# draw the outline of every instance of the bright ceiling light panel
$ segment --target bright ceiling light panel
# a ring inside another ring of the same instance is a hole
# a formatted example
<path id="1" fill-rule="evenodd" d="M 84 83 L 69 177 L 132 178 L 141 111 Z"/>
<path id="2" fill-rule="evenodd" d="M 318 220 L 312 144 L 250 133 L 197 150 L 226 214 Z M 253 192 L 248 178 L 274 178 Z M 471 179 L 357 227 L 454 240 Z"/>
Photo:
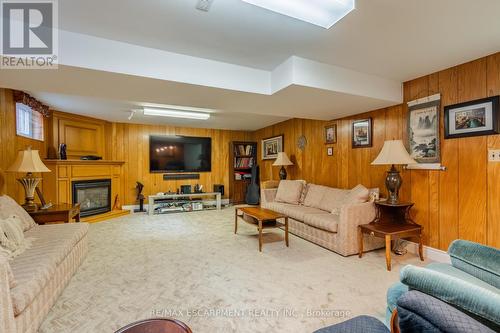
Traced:
<path id="1" fill-rule="evenodd" d="M 214 110 L 208 109 L 195 108 L 178 106 L 170 106 L 166 107 L 159 108 L 149 107 L 144 107 L 143 110 L 145 116 L 158 116 L 176 118 L 206 120 L 210 119 L 210 113 L 214 112 Z"/>
<path id="2" fill-rule="evenodd" d="M 241 0 L 243 1 L 256 6 L 284 15 L 310 23 L 328 29 L 348 14 L 355 9 L 355 0 Z"/>

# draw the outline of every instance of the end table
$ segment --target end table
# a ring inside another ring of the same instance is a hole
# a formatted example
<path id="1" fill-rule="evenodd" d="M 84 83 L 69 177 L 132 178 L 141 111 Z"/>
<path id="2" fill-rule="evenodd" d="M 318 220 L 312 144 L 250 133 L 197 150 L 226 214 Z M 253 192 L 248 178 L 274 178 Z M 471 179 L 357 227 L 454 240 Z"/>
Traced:
<path id="1" fill-rule="evenodd" d="M 413 221 L 410 215 L 410 210 L 415 203 L 401 202 L 402 203 L 391 204 L 385 201 L 376 201 L 375 204 L 377 212 L 374 220 L 368 224 L 360 225 L 358 227 L 359 258 L 362 258 L 363 248 L 363 235 L 366 234 L 377 237 L 385 238 L 386 260 L 387 271 L 391 271 L 391 241 L 402 238 L 415 237 L 419 237 L 419 256 L 423 262 L 423 252 L 422 233 L 423 227 Z"/>
<path id="2" fill-rule="evenodd" d="M 35 222 L 42 225 L 48 222 L 61 222 L 68 223 L 74 218 L 76 222 L 80 222 L 80 204 L 56 204 L 46 209 L 40 209 L 34 212 L 28 212 Z"/>

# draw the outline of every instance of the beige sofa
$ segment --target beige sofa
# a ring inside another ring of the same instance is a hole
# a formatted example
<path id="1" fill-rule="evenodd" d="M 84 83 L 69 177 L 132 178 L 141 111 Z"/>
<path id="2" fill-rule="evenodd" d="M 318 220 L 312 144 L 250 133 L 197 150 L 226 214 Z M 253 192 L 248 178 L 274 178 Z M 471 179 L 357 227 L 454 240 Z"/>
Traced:
<path id="1" fill-rule="evenodd" d="M 18 215 L 23 221 L 25 238 L 33 243 L 26 251 L 9 261 L 4 255 L 0 255 L 0 332 L 5 333 L 37 332 L 40 325 L 60 294 L 84 259 L 88 250 L 87 234 L 88 228 L 88 223 L 76 223 L 39 226 L 31 218 L 13 199 L 5 195 L 0 197 L 0 217 L 5 218 L 12 215 Z"/>
<path id="2" fill-rule="evenodd" d="M 289 232 L 342 255 L 347 256 L 358 253 L 358 245 L 357 226 L 371 222 L 375 217 L 375 208 L 373 203 L 367 201 L 370 191 L 360 185 L 352 190 L 343 190 L 312 184 L 306 184 L 302 181 L 283 181 L 271 183 L 263 183 L 261 189 L 261 207 L 285 214 L 289 217 Z M 384 247 L 383 241 L 369 236 L 364 236 L 364 250 L 366 251 Z"/>

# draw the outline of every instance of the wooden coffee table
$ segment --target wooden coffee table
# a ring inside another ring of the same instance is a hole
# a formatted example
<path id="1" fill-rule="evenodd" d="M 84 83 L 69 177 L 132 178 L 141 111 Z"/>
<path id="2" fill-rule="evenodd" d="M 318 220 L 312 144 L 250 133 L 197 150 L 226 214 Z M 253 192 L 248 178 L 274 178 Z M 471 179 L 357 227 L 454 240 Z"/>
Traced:
<path id="1" fill-rule="evenodd" d="M 259 234 L 259 251 L 262 252 L 262 233 L 263 229 L 270 228 L 278 228 L 284 226 L 285 238 L 285 243 L 287 247 L 289 246 L 288 227 L 288 216 L 266 209 L 258 207 L 244 207 L 238 208 L 238 206 L 235 210 L 235 229 L 234 233 L 237 234 L 238 220 L 238 211 L 243 213 L 242 219 L 246 222 L 257 226 Z M 277 221 L 278 219 L 284 219 L 284 224 Z"/>

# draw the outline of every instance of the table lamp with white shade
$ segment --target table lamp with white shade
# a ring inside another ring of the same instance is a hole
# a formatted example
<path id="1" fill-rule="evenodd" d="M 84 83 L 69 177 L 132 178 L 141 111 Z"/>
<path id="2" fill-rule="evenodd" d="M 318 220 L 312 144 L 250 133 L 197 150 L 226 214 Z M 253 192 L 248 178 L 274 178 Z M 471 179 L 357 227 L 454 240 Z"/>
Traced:
<path id="1" fill-rule="evenodd" d="M 34 202 L 35 190 L 41 179 L 34 176 L 33 173 L 40 172 L 51 172 L 51 170 L 46 167 L 40 158 L 38 150 L 32 150 L 30 146 L 25 150 L 19 151 L 15 162 L 5 171 L 10 172 L 26 173 L 27 176 L 17 179 L 23 186 L 25 191 L 25 202 L 22 206 L 29 212 L 36 211 L 38 208 Z"/>
<path id="2" fill-rule="evenodd" d="M 416 164 L 417 162 L 410 156 L 401 140 L 390 140 L 384 142 L 384 146 L 375 160 L 370 164 L 375 165 L 391 165 L 391 169 L 387 172 L 387 176 L 385 182 L 386 187 L 389 193 L 388 203 L 393 204 L 398 204 L 398 198 L 399 190 L 402 184 L 402 180 L 399 172 L 395 167 L 395 165 L 401 165 Z"/>
<path id="3" fill-rule="evenodd" d="M 279 171 L 279 176 L 281 180 L 285 180 L 287 177 L 287 173 L 285 167 L 286 166 L 294 165 L 293 164 L 290 160 L 285 152 L 279 152 L 277 158 L 273 164 L 273 166 L 281 166 L 280 173 Z"/>

